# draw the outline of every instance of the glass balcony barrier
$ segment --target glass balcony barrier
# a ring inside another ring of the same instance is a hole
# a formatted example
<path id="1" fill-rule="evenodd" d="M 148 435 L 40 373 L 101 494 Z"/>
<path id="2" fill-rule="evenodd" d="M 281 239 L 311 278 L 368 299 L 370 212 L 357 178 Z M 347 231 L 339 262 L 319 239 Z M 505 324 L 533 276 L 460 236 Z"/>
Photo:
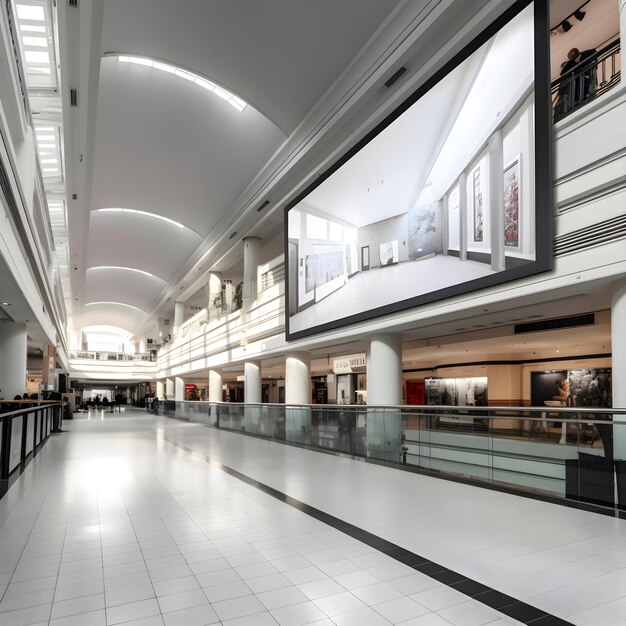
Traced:
<path id="1" fill-rule="evenodd" d="M 515 491 L 531 492 L 550 499 L 567 500 L 605 508 L 626 510 L 626 410 L 611 409 L 547 407 L 543 408 L 482 407 L 300 405 L 192 402 L 161 401 L 153 403 L 151 410 L 156 414 L 315 449 L 326 450 L 455 479 L 492 485 Z"/>
<path id="2" fill-rule="evenodd" d="M 0 406 L 0 497 L 4 494 L 8 480 L 18 467 L 27 460 L 48 437 L 51 432 L 60 430 L 63 417 L 61 402 L 44 401 L 38 402 L 39 406 L 34 406 L 27 402 L 15 402 L 1 401 Z M 25 404 L 27 408 L 14 408 Z"/>

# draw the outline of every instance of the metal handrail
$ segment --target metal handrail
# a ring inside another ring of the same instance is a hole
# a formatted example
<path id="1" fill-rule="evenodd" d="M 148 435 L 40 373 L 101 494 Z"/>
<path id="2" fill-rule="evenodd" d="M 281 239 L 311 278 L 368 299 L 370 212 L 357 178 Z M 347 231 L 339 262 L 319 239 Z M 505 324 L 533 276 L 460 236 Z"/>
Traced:
<path id="1" fill-rule="evenodd" d="M 617 69 L 616 56 L 621 53 L 621 39 L 617 38 L 606 46 L 592 55 L 563 75 L 551 82 L 551 92 L 554 114 L 554 122 L 559 121 L 588 102 L 605 93 L 617 84 L 621 78 L 621 70 Z M 607 73 L 607 66 L 611 71 Z"/>
<path id="2" fill-rule="evenodd" d="M 365 405 L 359 404 L 315 404 L 299 403 L 295 404 L 273 403 L 227 402 L 222 401 L 178 400 L 177 402 L 240 406 L 263 407 L 268 406 L 294 408 L 353 409 L 357 410 L 378 409 L 393 409 L 435 411 L 439 410 L 462 411 L 502 411 L 525 412 L 572 412 L 618 414 L 626 415 L 626 409 L 616 408 L 572 407 L 521 407 L 499 406 L 468 406 L 446 405 L 377 405 L 369 404 Z M 159 399 L 159 401 L 176 401 L 167 399 Z"/>

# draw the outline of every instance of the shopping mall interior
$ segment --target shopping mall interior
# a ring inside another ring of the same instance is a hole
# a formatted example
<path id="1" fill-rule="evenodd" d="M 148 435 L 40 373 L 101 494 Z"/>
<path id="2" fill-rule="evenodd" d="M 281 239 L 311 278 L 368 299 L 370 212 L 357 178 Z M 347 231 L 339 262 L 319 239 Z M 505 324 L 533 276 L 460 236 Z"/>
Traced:
<path id="1" fill-rule="evenodd" d="M 475 626 L 624 625 L 626 620 L 626 95 L 621 76 L 620 32 L 626 29 L 626 0 L 318 0 L 307 2 L 236 0 L 5 0 L 0 15 L 0 626 L 231 626 L 370 625 Z"/>

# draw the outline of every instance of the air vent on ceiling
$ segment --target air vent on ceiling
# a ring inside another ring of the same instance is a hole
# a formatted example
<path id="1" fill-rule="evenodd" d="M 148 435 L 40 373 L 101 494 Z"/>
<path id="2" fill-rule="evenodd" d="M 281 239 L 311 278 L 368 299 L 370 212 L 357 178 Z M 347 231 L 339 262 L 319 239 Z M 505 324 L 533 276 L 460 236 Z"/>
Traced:
<path id="1" fill-rule="evenodd" d="M 229 239 L 232 240 L 237 234 L 237 232 L 235 231 L 230 234 Z"/>
<path id="2" fill-rule="evenodd" d="M 77 8 L 78 6 L 78 0 L 68 0 L 68 6 Z"/>
<path id="3" fill-rule="evenodd" d="M 595 322 L 595 314 L 592 313 L 560 318 L 539 321 L 522 324 L 516 324 L 514 327 L 514 333 L 517 334 L 540 331 L 562 329 L 581 326 L 593 325 Z"/>
<path id="4" fill-rule="evenodd" d="M 77 107 L 78 105 L 78 100 L 77 89 L 71 88 L 70 91 L 70 103 L 72 107 Z"/>
<path id="5" fill-rule="evenodd" d="M 403 66 L 402 65 L 385 83 L 385 87 L 389 88 L 406 72 L 407 68 Z"/>
<path id="6" fill-rule="evenodd" d="M 271 203 L 269 200 L 266 200 L 257 208 L 257 212 L 260 212 Z"/>

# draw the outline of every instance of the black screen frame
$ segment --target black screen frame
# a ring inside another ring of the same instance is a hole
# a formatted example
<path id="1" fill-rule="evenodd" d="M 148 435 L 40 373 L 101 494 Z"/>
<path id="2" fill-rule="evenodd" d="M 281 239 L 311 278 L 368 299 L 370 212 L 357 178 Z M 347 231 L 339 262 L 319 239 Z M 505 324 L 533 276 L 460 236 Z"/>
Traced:
<path id="1" fill-rule="evenodd" d="M 289 309 L 290 293 L 290 271 L 298 272 L 298 267 L 292 268 L 285 254 L 285 328 L 286 342 L 300 339 L 417 307 L 422 305 L 473 292 L 549 271 L 553 268 L 553 239 L 554 225 L 552 205 L 552 123 L 550 91 L 550 61 L 548 0 L 518 0 L 491 23 L 467 45 L 352 147 L 284 207 L 284 250 L 288 249 L 289 240 L 288 231 L 289 212 L 400 116 L 528 6 L 533 4 L 534 22 L 534 77 L 535 113 L 534 119 L 535 163 L 535 261 L 507 269 L 491 275 L 467 281 L 334 320 L 294 332 L 290 332 L 290 313 Z"/>

